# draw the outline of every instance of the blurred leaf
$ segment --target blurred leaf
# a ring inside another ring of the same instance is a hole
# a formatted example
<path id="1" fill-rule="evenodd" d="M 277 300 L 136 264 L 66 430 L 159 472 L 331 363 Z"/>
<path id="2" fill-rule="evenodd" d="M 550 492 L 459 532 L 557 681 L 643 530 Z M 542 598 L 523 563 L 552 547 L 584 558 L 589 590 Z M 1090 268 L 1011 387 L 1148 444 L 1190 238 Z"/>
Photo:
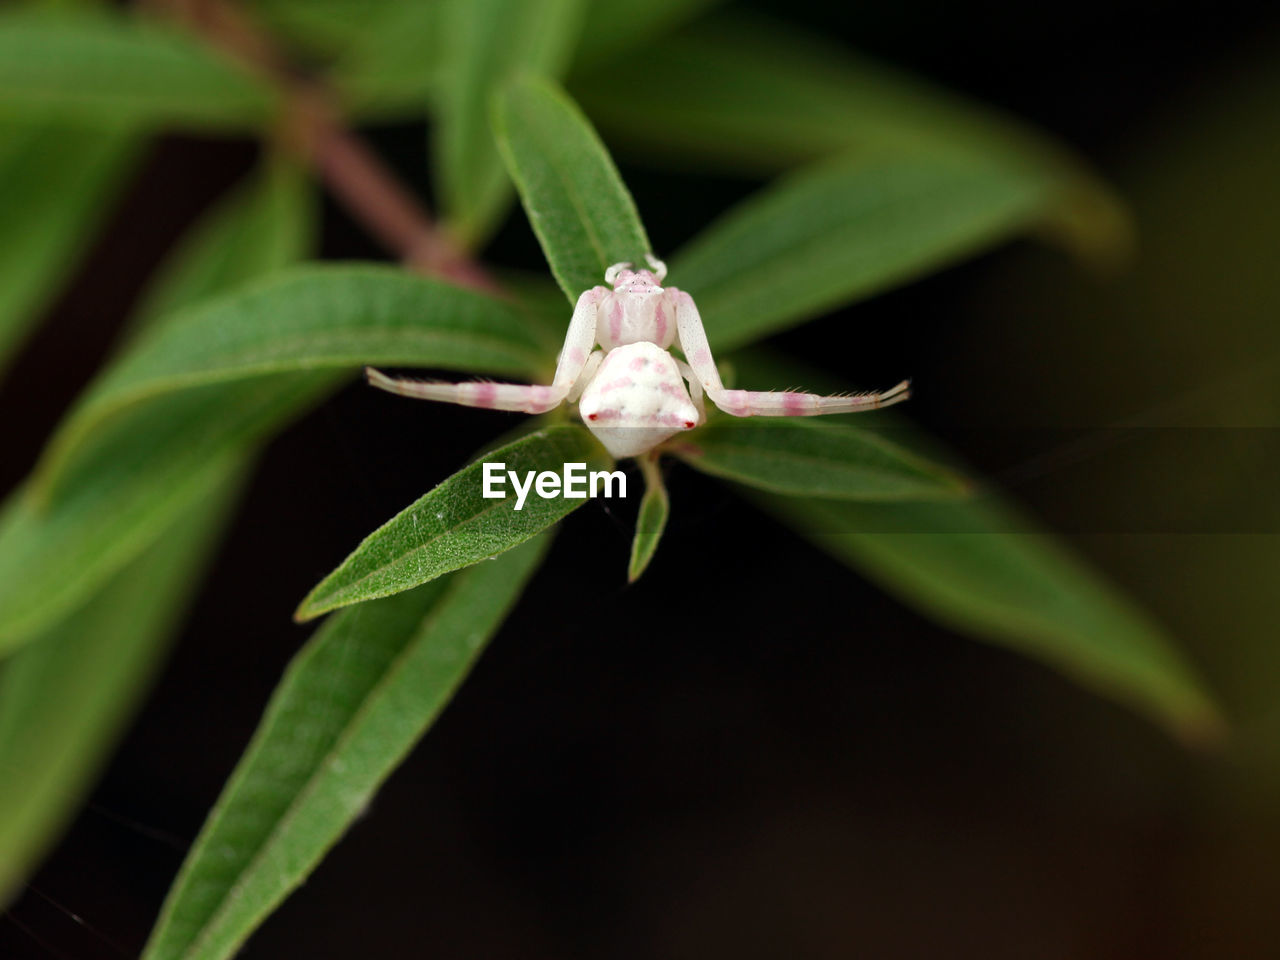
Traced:
<path id="1" fill-rule="evenodd" d="M 496 224 L 509 199 L 510 186 L 493 141 L 490 122 L 491 97 L 519 75 L 558 76 L 568 65 L 581 26 L 582 0 L 441 0 L 441 52 L 438 124 L 434 137 L 439 190 L 451 229 L 467 247 L 476 245 Z"/>
<path id="2" fill-rule="evenodd" d="M 842 158 L 793 174 L 743 202 L 710 226 L 673 257 L 670 279 L 694 296 L 714 350 L 731 349 L 797 324 L 838 306 L 921 276 L 1011 236 L 1040 218 L 1053 193 L 1050 180 L 1027 169 L 953 157 L 918 155 Z"/>
<path id="3" fill-rule="evenodd" d="M 304 260 L 313 247 L 318 229 L 315 190 L 306 173 L 291 162 L 270 157 L 257 173 L 229 192 L 204 218 L 181 239 L 146 292 L 131 322 L 135 329 L 155 326 L 181 309 Z"/>
<path id="4" fill-rule="evenodd" d="M 175 28 L 130 17 L 105 7 L 58 13 L 11 8 L 0 13 L 0 113 L 99 127 L 145 126 L 177 126 L 204 131 L 236 131 L 258 129 L 270 121 L 277 106 L 271 87 L 195 38 Z"/>
<path id="5" fill-rule="evenodd" d="M 512 472 L 523 479 L 528 471 L 561 473 L 565 463 L 585 463 L 587 471 L 609 469 L 611 463 L 595 439 L 580 425 L 559 425 L 542 429 L 485 455 L 486 463 L 503 463 L 503 499 L 482 497 L 484 462 L 475 462 L 460 470 L 369 535 L 343 563 L 316 586 L 301 603 L 294 617 L 303 622 L 333 609 L 405 591 L 445 574 L 503 553 L 533 537 L 587 502 L 560 496 L 544 499 L 530 487 L 521 509 L 515 509 L 517 498 L 506 472 Z"/>
<path id="6" fill-rule="evenodd" d="M 0 902 L 28 874 L 86 792 L 127 717 L 143 695 L 166 638 L 218 534 L 228 525 L 246 463 L 243 455 L 212 461 L 207 484 L 196 505 L 172 520 L 129 566 L 114 574 L 79 610 L 50 628 L 0 669 L 0 771 L 9 768 L 20 791 L 0 792 Z M 289 164 L 271 162 L 188 236 L 154 280 L 134 326 L 150 326 L 161 309 L 170 310 L 303 256 L 312 241 L 311 199 L 305 179 Z"/>
<path id="7" fill-rule="evenodd" d="M 29 486 L 12 498 L 0 520 L 0 656 L 77 607 L 112 574 L 144 549 L 189 505 L 211 497 L 230 461 L 247 453 L 265 432 L 330 389 L 339 373 L 315 373 L 267 378 L 229 390 L 221 385 L 206 386 L 142 405 L 86 434 L 67 463 L 58 496 L 39 506 Z M 238 193 L 235 202 L 199 228 L 162 272 L 149 301 L 176 307 L 302 255 L 309 241 L 312 199 L 296 169 L 271 166 L 260 179 Z M 224 243 L 243 236 L 242 229 L 258 231 L 230 257 Z M 144 325 L 154 324 L 144 309 Z"/>
<path id="8" fill-rule="evenodd" d="M 669 497 L 666 491 L 657 459 L 651 456 L 636 458 L 644 475 L 646 486 L 637 517 L 628 571 L 628 582 L 635 582 L 643 573 L 653 558 L 666 526 L 669 513 Z"/>
<path id="9" fill-rule="evenodd" d="M 1073 250 L 1105 264 L 1124 257 L 1132 243 L 1127 215 L 1110 190 L 1058 143 L 1007 116 L 780 23 L 736 10 L 707 18 L 645 49 L 645 56 L 612 59 L 574 85 L 588 112 L 616 142 L 669 165 L 673 158 L 694 157 L 755 174 L 765 174 L 840 153 L 888 150 L 896 154 L 955 155 L 1026 167 L 1053 179 L 1058 189 L 1045 223 Z M 644 90 L 644 109 L 635 109 L 633 91 Z"/>
<path id="10" fill-rule="evenodd" d="M 130 168 L 138 146 L 136 138 L 124 132 L 57 129 L 9 122 L 0 124 L 0 224 L 0 278 L 0 373 L 52 297 L 79 261 Z"/>
<path id="11" fill-rule="evenodd" d="M 223 472 L 210 501 L 172 525 L 142 556 L 116 575 L 84 607 L 49 630 L 0 667 L 0 907 L 15 895 L 76 809 L 149 684 L 169 636 L 215 540 L 225 527 L 238 486 L 233 472 Z"/>
<path id="12" fill-rule="evenodd" d="M 539 346 L 518 311 L 491 297 L 387 266 L 324 265 L 294 268 L 235 294 L 204 303 L 174 317 L 141 341 L 102 374 L 84 395 L 50 444 L 37 474 L 36 487 L 43 497 L 66 466 L 67 457 L 106 422 L 143 401 L 168 404 L 170 394 L 200 386 L 235 383 L 293 371 L 352 370 L 363 364 L 391 364 L 514 373 L 536 370 L 543 360 Z"/>
<path id="13" fill-rule="evenodd" d="M 394 9 L 406 6 L 430 7 L 437 4 L 420 0 L 254 0 L 247 4 L 255 17 L 273 35 L 281 37 L 311 54 L 325 58 L 336 58 L 364 44 L 367 37 L 375 35 L 384 18 Z"/>
<path id="14" fill-rule="evenodd" d="M 531 80 L 513 84 L 497 100 L 494 123 L 498 142 L 531 223 L 558 283 L 572 305 L 583 291 L 602 283 L 606 267 L 625 260 L 641 265 L 651 247 L 632 198 L 599 138 L 571 100 L 550 82 Z"/>
<path id="15" fill-rule="evenodd" d="M 789 524 L 828 553 L 871 578 L 907 604 L 948 627 L 1042 661 L 1098 693 L 1134 707 L 1189 742 L 1206 742 L 1220 735 L 1224 723 L 1198 677 L 1164 631 L 1051 534 L 990 491 L 965 498 L 931 502 L 871 503 L 791 497 L 745 491 L 751 500 Z M 736 361 L 754 382 L 804 381 L 826 389 L 839 389 L 822 375 L 758 350 L 739 355 Z M 893 431 L 934 460 L 946 456 L 937 443 L 914 427 Z M 876 418 L 899 420 L 888 410 Z"/>
<path id="16" fill-rule="evenodd" d="M 1044 661 L 1092 690 L 1136 708 L 1191 743 L 1211 741 L 1222 733 L 1222 720 L 1197 676 L 1160 628 L 1059 543 L 991 497 L 944 503 L 864 504 L 758 495 L 755 501 L 794 526 L 824 550 L 867 575 L 907 603 L 949 627 Z"/>
<path id="17" fill-rule="evenodd" d="M 616 65 L 628 66 L 633 62 L 645 62 L 653 51 L 668 43 L 667 32 L 676 26 L 723 2 L 723 0 L 594 0 L 588 6 L 580 45 L 574 61 L 574 73 L 590 72 L 595 68 L 607 70 Z M 638 48 L 643 49 L 643 55 L 623 58 L 623 54 Z M 628 102 L 634 102 L 634 94 L 627 92 Z"/>
<path id="18" fill-rule="evenodd" d="M 817 423 L 804 420 L 736 420 L 715 422 L 690 435 L 687 443 L 673 447 L 673 451 L 697 470 L 758 488 L 787 495 L 870 501 L 954 498 L 968 491 L 960 476 L 865 430 L 843 423 Z"/>
<path id="19" fill-rule="evenodd" d="M 339 613 L 322 626 L 289 666 L 253 738 L 184 864 L 144 952 L 143 960 L 220 960 L 233 956 L 252 932 L 307 877 L 351 823 L 364 813 L 374 794 L 440 714 L 515 601 L 543 555 L 548 538 L 544 535 L 496 559 L 402 594 Z"/>
<path id="20" fill-rule="evenodd" d="M 603 64 L 581 83 L 580 100 L 593 118 L 622 142 L 662 154 L 695 155 L 754 174 L 766 174 L 856 148 L 892 148 L 900 152 L 962 152 L 983 155 L 1016 151 L 1033 138 L 1008 117 L 895 69 L 854 54 L 842 46 L 802 32 L 793 25 L 736 11 L 710 16 L 647 48 L 646 56 Z M 629 91 L 645 89 L 645 110 L 635 110 Z"/>
<path id="21" fill-rule="evenodd" d="M 81 604 L 104 580 L 139 553 L 188 506 L 210 497 L 229 460 L 236 460 L 289 415 L 324 396 L 336 381 L 332 374 L 313 375 L 267 379 L 234 390 L 200 388 L 142 408 L 120 428 L 113 427 L 91 442 L 77 461 L 76 470 L 51 504 L 38 503 L 27 487 L 0 518 L 0 657 Z"/>
<path id="22" fill-rule="evenodd" d="M 432 98 L 439 89 L 442 46 L 440 32 L 441 7 L 439 3 L 419 0 L 394 0 L 364 13 L 359 31 L 347 34 L 347 42 L 327 76 L 349 113 L 366 122 L 417 118 L 426 114 Z"/>

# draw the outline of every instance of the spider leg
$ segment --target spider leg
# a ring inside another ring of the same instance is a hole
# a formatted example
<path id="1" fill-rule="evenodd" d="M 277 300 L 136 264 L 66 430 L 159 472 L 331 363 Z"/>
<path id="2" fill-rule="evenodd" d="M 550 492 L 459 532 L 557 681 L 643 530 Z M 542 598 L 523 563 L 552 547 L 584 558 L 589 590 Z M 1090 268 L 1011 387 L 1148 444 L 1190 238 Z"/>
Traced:
<path id="1" fill-rule="evenodd" d="M 716 406 L 733 416 L 809 416 L 853 412 L 889 406 L 907 399 L 909 395 L 909 382 L 905 380 L 885 392 L 835 396 L 826 396 L 794 391 L 754 391 L 725 389 L 712 356 L 700 316 L 691 296 L 683 291 L 668 286 L 675 300 L 678 341 L 693 371 L 708 396 Z"/>
<path id="2" fill-rule="evenodd" d="M 763 391 L 725 390 L 717 406 L 734 416 L 811 416 L 855 412 L 886 407 L 909 399 L 909 381 L 903 381 L 886 391 L 827 396 L 795 391 Z"/>
<path id="3" fill-rule="evenodd" d="M 373 368 L 366 368 L 367 381 L 375 387 L 398 395 L 483 408 L 525 412 L 534 414 L 547 412 L 562 403 L 580 380 L 596 338 L 596 322 L 599 299 L 609 290 L 601 285 L 583 293 L 578 299 L 558 361 L 552 385 L 528 385 L 504 384 L 480 381 L 459 383 L 431 382 L 391 377 Z"/>
<path id="4" fill-rule="evenodd" d="M 596 350 L 589 356 L 578 377 L 570 389 L 566 398 L 569 403 L 576 403 L 588 385 L 595 376 L 605 356 L 604 350 Z"/>
<path id="5" fill-rule="evenodd" d="M 707 418 L 702 386 L 692 368 L 686 363 L 674 358 L 681 375 L 689 385 L 691 397 L 699 415 L 699 423 L 705 423 Z"/>

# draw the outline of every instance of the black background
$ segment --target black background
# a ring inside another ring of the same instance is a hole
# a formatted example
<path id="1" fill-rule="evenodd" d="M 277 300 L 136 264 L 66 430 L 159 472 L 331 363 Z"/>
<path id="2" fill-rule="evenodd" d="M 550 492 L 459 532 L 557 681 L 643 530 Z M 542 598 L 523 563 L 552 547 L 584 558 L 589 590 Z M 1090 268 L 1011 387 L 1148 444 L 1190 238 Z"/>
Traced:
<path id="1" fill-rule="evenodd" d="M 250 942 L 246 957 L 722 957 L 1175 958 L 1280 956 L 1280 928 L 1268 904 L 1278 889 L 1264 850 L 1243 857 L 1208 895 L 1194 865 L 1225 826 L 1199 815 L 1196 784 L 1225 761 L 1187 753 L 1140 720 L 1032 663 L 941 630 L 814 550 L 718 485 L 679 466 L 667 470 L 674 516 L 654 564 L 637 586 L 624 585 L 633 503 L 592 503 L 568 519 L 546 565 L 443 718 L 330 857 Z M 516 422 L 503 414 L 413 405 L 354 384 L 271 444 L 157 688 L 86 809 L 11 915 L 43 942 L 0 920 L 0 957 L 119 957 L 138 951 L 184 852 L 251 734 L 284 665 L 310 633 L 289 620 L 296 601 L 366 533 Z M 897 2 L 866 10 L 797 1 L 751 3 L 1027 118 L 1073 144 L 1105 170 L 1129 147 L 1134 129 L 1277 28 L 1271 4 L 1222 3 L 1182 12 L 1137 2 L 1056 4 Z M 250 144 L 170 138 L 158 146 L 77 277 L 0 393 L 8 441 L 0 481 L 19 481 L 68 402 L 97 366 L 149 270 L 185 225 L 253 163 Z M 915 378 L 912 417 L 953 440 L 991 406 L 991 381 L 974 386 L 972 369 L 992 367 L 963 336 L 976 300 L 1020 253 L 1004 249 L 781 337 L 776 344 L 868 386 Z M 756 183 L 636 166 L 618 158 L 659 250 L 669 252 Z M 419 127 L 370 134 L 406 179 L 428 193 L 425 134 Z M 518 209 L 490 251 L 498 263 L 540 267 L 538 250 Z M 326 207 L 324 254 L 344 258 L 380 255 L 334 207 Z"/>

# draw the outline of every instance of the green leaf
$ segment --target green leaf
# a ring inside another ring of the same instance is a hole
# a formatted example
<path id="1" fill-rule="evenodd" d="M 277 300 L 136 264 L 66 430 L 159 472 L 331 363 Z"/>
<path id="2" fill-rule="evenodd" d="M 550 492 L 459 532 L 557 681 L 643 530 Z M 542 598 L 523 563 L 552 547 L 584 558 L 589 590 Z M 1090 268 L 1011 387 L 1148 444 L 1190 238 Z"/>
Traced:
<path id="1" fill-rule="evenodd" d="M 586 20 L 582 33 L 585 41 L 580 44 L 574 63 L 574 74 L 588 73 L 596 69 L 606 71 L 618 64 L 626 68 L 633 63 L 643 64 L 655 50 L 660 50 L 668 41 L 667 33 L 676 26 L 723 2 L 723 0 L 596 0 L 587 6 Z M 644 52 L 639 56 L 623 56 L 637 50 Z M 629 92 L 627 96 L 628 102 L 634 102 L 634 94 Z"/>
<path id="2" fill-rule="evenodd" d="M 672 450 L 697 470 L 764 490 L 788 495 L 855 500 L 881 501 L 953 498 L 967 493 L 967 486 L 960 476 L 869 431 L 845 423 L 798 420 L 716 421 L 690 435 L 686 441 Z"/>
<path id="3" fill-rule="evenodd" d="M 12 650 L 83 603 L 111 575 L 144 549 L 189 505 L 211 497 L 230 461 L 245 454 L 267 431 L 330 389 L 336 374 L 329 372 L 260 379 L 230 392 L 219 384 L 190 390 L 136 408 L 91 431 L 73 450 L 56 497 L 36 497 L 29 486 L 11 500 L 0 519 L 0 655 Z M 302 254 L 312 201 L 284 169 L 270 167 L 260 182 L 241 191 L 234 206 L 215 215 L 164 269 L 151 298 L 176 306 L 278 265 L 285 257 Z M 229 258 L 223 242 L 243 236 L 228 223 L 239 220 L 245 228 L 264 227 L 266 231 Z"/>
<path id="4" fill-rule="evenodd" d="M 0 900 L 23 879 L 58 832 L 86 790 L 127 716 L 144 694 L 151 671 L 201 564 L 229 521 L 246 457 L 217 459 L 201 468 L 210 471 L 203 494 L 144 547 L 140 556 L 105 582 L 80 610 L 53 625 L 4 665 L 0 674 L 0 767 L 21 771 L 21 790 L 7 793 L 0 787 Z M 293 166 L 273 161 L 187 238 L 153 282 L 134 326 L 150 326 L 160 309 L 174 308 L 303 256 L 311 241 L 311 198 L 305 180 Z M 85 541 L 73 541 L 67 549 L 81 550 Z M 102 515 L 91 512 L 89 529 Z M 7 509 L 23 510 L 20 502 Z"/>
<path id="5" fill-rule="evenodd" d="M 394 0 L 370 10 L 366 2 L 354 28 L 347 31 L 340 54 L 326 79 L 338 93 L 347 113 L 365 122 L 381 122 L 418 118 L 425 114 L 441 83 L 441 7 L 439 3 L 425 3 L 420 0 Z"/>
<path id="6" fill-rule="evenodd" d="M 0 222 L 5 227 L 0 233 L 0 344 L 0 373 L 6 364 L 90 243 L 137 151 L 137 138 L 122 132 L 47 128 L 41 125 L 7 122 L 0 124 Z"/>
<path id="7" fill-rule="evenodd" d="M 141 403 L 169 405 L 174 393 L 211 385 L 226 386 L 226 394 L 208 393 L 208 397 L 230 396 L 246 382 L 280 373 L 354 370 L 365 364 L 391 364 L 505 373 L 531 372 L 544 362 L 538 342 L 517 310 L 493 298 L 391 267 L 323 265 L 293 268 L 241 291 L 191 308 L 153 331 L 101 375 L 87 391 L 52 440 L 37 474 L 37 486 L 43 496 L 66 468 L 68 458 L 105 424 Z M 214 404 L 209 416 L 224 417 Z M 219 425 L 211 424 L 206 430 L 225 432 Z"/>
<path id="8" fill-rule="evenodd" d="M 1003 166 L 949 156 L 919 155 L 843 158 L 792 175 L 743 202 L 712 225 L 672 258 L 670 280 L 694 296 L 714 350 L 731 349 L 803 322 L 833 308 L 921 276 L 1011 236 L 1041 217 L 1052 191 L 1051 180 L 1025 168 Z"/>
<path id="9" fill-rule="evenodd" d="M 437 5 L 416 0 L 255 0 L 250 4 L 254 17 L 273 35 L 284 39 L 312 58 L 335 59 L 362 46 L 378 32 L 385 17 L 396 8 L 407 6 L 429 7 Z"/>
<path id="10" fill-rule="evenodd" d="M 334 609 L 405 591 L 457 569 L 493 557 L 535 536 L 586 502 L 557 495 L 544 499 L 530 487 L 521 509 L 507 472 L 514 472 L 523 484 L 527 473 L 549 471 L 559 474 L 567 463 L 584 463 L 587 471 L 606 470 L 612 465 L 600 446 L 585 429 L 577 425 L 559 425 L 543 429 L 486 454 L 484 462 L 474 462 L 440 484 L 368 536 L 341 565 L 317 585 L 301 603 L 294 617 L 302 622 Z M 484 463 L 503 464 L 502 499 L 483 497 Z"/>
<path id="11" fill-rule="evenodd" d="M 628 582 L 635 582 L 643 573 L 653 558 L 666 526 L 669 513 L 669 500 L 657 459 L 651 455 L 636 459 L 644 474 L 646 489 L 638 512 L 628 571 Z"/>
<path id="12" fill-rule="evenodd" d="M 966 498 L 931 502 L 875 503 L 797 498 L 745 491 L 751 499 L 846 564 L 865 574 L 921 613 L 953 629 L 1045 662 L 1088 688 L 1138 709 L 1189 741 L 1202 742 L 1215 738 L 1223 727 L 1218 711 L 1196 674 L 1165 632 L 1119 591 L 1047 531 L 989 490 Z M 753 382 L 808 382 L 825 390 L 840 390 L 840 383 L 772 353 L 752 349 L 736 356 L 736 363 Z M 892 425 L 893 436 L 936 462 L 948 457 L 936 441 L 894 415 L 896 410 L 876 415 Z"/>
<path id="13" fill-rule="evenodd" d="M 440 714 L 519 595 L 542 556 L 547 538 L 543 536 L 497 559 L 402 594 L 345 611 L 328 620 L 294 660 L 277 689 L 253 738 L 184 864 L 143 955 L 144 960 L 220 960 L 233 956 L 252 932 L 307 877 L 351 823 L 363 814 L 375 792 Z"/>
<path id="14" fill-rule="evenodd" d="M 442 0 L 440 86 L 435 139 L 439 190 L 451 229 L 465 246 L 474 246 L 497 222 L 509 198 L 510 186 L 495 148 L 489 122 L 490 103 L 494 94 L 519 74 L 557 76 L 568 66 L 581 24 L 583 4 L 578 0 Z"/>
<path id="15" fill-rule="evenodd" d="M 149 286 L 132 320 L 134 328 L 153 327 L 189 306 L 295 264 L 308 256 L 318 231 L 318 213 L 314 188 L 304 170 L 281 158 L 268 158 L 259 171 L 232 190 L 182 239 Z"/>
<path id="16" fill-rule="evenodd" d="M 335 382 L 331 374 L 255 383 L 232 393 L 207 387 L 143 408 L 120 429 L 113 428 L 94 438 L 77 460 L 76 469 L 51 503 L 39 502 L 26 487 L 0 516 L 0 657 L 25 642 L 81 604 L 104 580 L 144 549 L 189 506 L 211 497 L 226 469 L 286 416 L 326 394 Z"/>
<path id="17" fill-rule="evenodd" d="M 1110 190 L 1076 158 L 1051 139 L 1002 114 L 778 22 L 737 11 L 705 19 L 646 48 L 644 57 L 617 58 L 584 76 L 574 86 L 589 113 L 616 143 L 668 165 L 675 159 L 690 158 L 764 175 L 836 154 L 885 150 L 934 157 L 946 154 L 1026 166 L 1054 179 L 1059 189 L 1045 223 L 1076 252 L 1105 264 L 1125 257 L 1133 241 L 1127 214 Z M 644 110 L 633 109 L 633 91 L 645 90 Z"/>
<path id="18" fill-rule="evenodd" d="M 171 27 L 133 18 L 107 8 L 84 9 L 72 14 L 11 8 L 0 14 L 0 113 L 98 127 L 142 126 L 175 126 L 207 132 L 259 129 L 271 119 L 278 105 L 269 85 L 187 33 Z"/>
<path id="19" fill-rule="evenodd" d="M 606 267 L 625 260 L 641 265 L 651 248 L 633 201 L 602 142 L 571 100 L 557 87 L 546 81 L 530 80 L 514 84 L 502 93 L 496 104 L 494 123 L 499 146 L 555 278 L 572 304 L 583 291 L 602 283 Z"/>
<path id="20" fill-rule="evenodd" d="M 214 542 L 225 527 L 238 486 L 233 473 L 224 473 L 210 503 L 169 527 L 145 553 L 111 579 L 84 607 L 46 632 L 0 667 L 0 907 L 12 898 L 71 817 L 150 683 L 170 634 Z"/>
<path id="21" fill-rule="evenodd" d="M 1039 139 L 1007 117 L 903 72 L 849 52 L 846 48 L 803 32 L 786 23 L 735 11 L 706 18 L 647 48 L 645 57 L 611 62 L 582 79 L 580 99 L 589 114 L 623 143 L 658 155 L 697 156 L 753 174 L 767 174 L 853 149 L 891 148 L 901 152 L 964 152 L 984 155 L 1029 149 Z M 646 109 L 634 110 L 627 93 L 642 86 L 646 92 Z"/>
<path id="22" fill-rule="evenodd" d="M 1190 743 L 1214 740 L 1222 731 L 1222 719 L 1196 674 L 1160 628 L 1060 543 L 993 497 L 938 503 L 877 504 L 792 499 L 760 494 L 755 500 L 840 560 L 867 575 L 908 604 L 949 627 L 1043 661 L 1092 690 L 1134 707 Z"/>

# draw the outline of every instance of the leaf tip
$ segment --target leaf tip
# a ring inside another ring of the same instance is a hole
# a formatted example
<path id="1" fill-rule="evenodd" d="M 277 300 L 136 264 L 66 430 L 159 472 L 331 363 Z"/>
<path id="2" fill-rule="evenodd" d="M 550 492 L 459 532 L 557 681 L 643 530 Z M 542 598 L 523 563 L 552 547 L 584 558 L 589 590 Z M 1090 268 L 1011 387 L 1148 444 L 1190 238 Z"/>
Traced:
<path id="1" fill-rule="evenodd" d="M 313 599 L 313 595 L 308 595 L 298 606 L 292 615 L 292 620 L 296 623 L 300 624 L 308 622 L 315 619 L 327 611 L 323 609 L 317 609 Z"/>

